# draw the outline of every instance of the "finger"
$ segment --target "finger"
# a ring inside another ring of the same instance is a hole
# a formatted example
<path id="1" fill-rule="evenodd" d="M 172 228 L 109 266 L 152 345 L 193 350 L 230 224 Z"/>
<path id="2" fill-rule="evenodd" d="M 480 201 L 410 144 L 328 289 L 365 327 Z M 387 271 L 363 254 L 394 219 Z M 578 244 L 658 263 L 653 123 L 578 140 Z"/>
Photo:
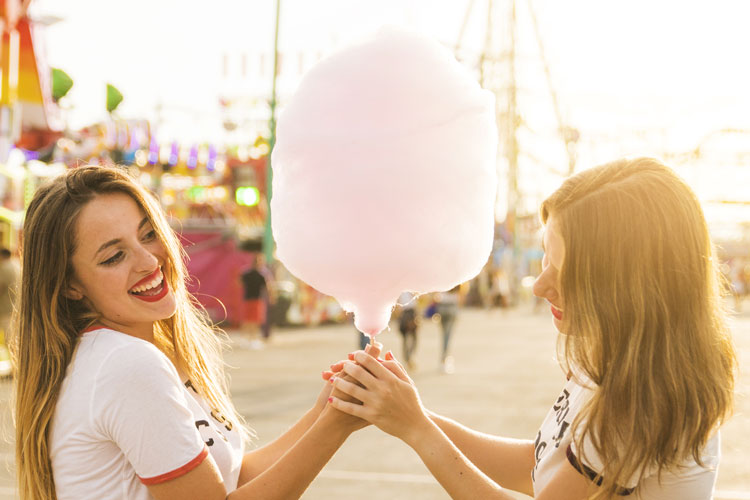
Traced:
<path id="1" fill-rule="evenodd" d="M 340 372 L 346 360 L 341 360 L 331 365 L 330 366 L 330 370 L 334 372 Z"/>
<path id="2" fill-rule="evenodd" d="M 396 361 L 384 361 L 383 365 L 400 379 L 407 382 L 411 382 L 411 379 L 406 371 L 402 365 Z"/>
<path id="3" fill-rule="evenodd" d="M 357 353 L 359 353 L 366 352 L 362 350 L 358 350 L 348 354 L 348 359 L 351 361 L 355 361 L 355 357 Z M 372 355 L 378 361 L 382 363 L 384 361 L 375 355 L 375 351 L 373 348 L 373 354 L 369 354 Z M 376 353 L 379 355 L 379 352 Z"/>
<path id="4" fill-rule="evenodd" d="M 355 361 L 367 369 L 375 378 L 379 379 L 386 380 L 390 377 L 396 377 L 389 370 L 385 368 L 373 357 L 363 352 L 357 352 L 355 355 Z"/>
<path id="5" fill-rule="evenodd" d="M 327 396 L 334 396 L 344 401 L 351 402 L 357 404 L 363 404 L 359 400 L 351 396 L 350 396 L 343 392 L 334 388 L 331 389 L 333 389 L 331 393 Z"/>
<path id="6" fill-rule="evenodd" d="M 398 367 L 398 371 L 390 370 L 404 380 L 411 382 L 411 378 L 408 374 L 407 370 L 403 366 L 395 357 L 390 349 L 386 354 L 385 357 L 386 360 L 394 363 Z"/>
<path id="7" fill-rule="evenodd" d="M 340 378 L 349 382 L 360 385 L 360 387 L 365 387 L 362 385 L 355 379 L 349 375 L 342 371 L 338 374 L 337 374 L 335 378 Z"/>
<path id="8" fill-rule="evenodd" d="M 327 381 L 331 379 L 334 375 L 334 373 L 333 371 L 325 370 L 323 371 L 322 372 L 322 378 Z"/>
<path id="9" fill-rule="evenodd" d="M 362 384 L 366 388 L 371 388 L 375 386 L 378 380 L 368 370 L 357 364 L 353 363 L 348 363 L 344 365 L 343 372 L 349 375 L 358 382 Z M 381 368 L 379 364 L 373 360 L 374 364 Z M 362 355 L 369 357 L 369 355 Z"/>
<path id="10" fill-rule="evenodd" d="M 336 409 L 344 413 L 357 417 L 364 419 L 365 411 L 364 407 L 359 404 L 343 401 L 343 400 L 334 396 L 330 396 L 328 400 L 330 405 Z"/>
<path id="11" fill-rule="evenodd" d="M 365 352 L 377 359 L 381 355 L 383 345 L 373 339 L 372 339 L 370 344 L 366 345 Z"/>
<path id="12" fill-rule="evenodd" d="M 338 377 L 333 382 L 334 389 L 338 390 L 347 395 L 350 396 L 363 403 L 369 400 L 369 394 L 366 389 L 363 388 L 356 384 Z"/>

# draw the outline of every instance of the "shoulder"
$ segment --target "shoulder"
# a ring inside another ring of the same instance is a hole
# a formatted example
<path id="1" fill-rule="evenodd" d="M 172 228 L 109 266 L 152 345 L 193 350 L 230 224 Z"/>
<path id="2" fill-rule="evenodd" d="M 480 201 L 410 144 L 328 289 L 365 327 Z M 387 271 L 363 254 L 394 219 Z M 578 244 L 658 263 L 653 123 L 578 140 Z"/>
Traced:
<path id="1" fill-rule="evenodd" d="M 89 404 L 91 417 L 97 428 L 107 436 L 118 436 L 123 428 L 130 426 L 129 422 L 158 421 L 178 418 L 186 421 L 191 419 L 184 393 L 184 387 L 172 362 L 157 348 L 150 343 L 113 330 L 99 330 L 85 334 L 84 340 L 89 346 L 89 363 L 95 363 L 95 369 L 88 369 L 92 377 Z"/>
<path id="2" fill-rule="evenodd" d="M 84 358 L 88 363 L 98 365 L 94 375 L 96 384 L 103 383 L 112 386 L 126 385 L 130 386 L 146 383 L 150 385 L 159 380 L 167 380 L 171 383 L 179 383 L 179 377 L 175 368 L 168 358 L 155 346 L 151 343 L 111 329 L 103 328 L 83 334 L 77 358 Z"/>
<path id="3" fill-rule="evenodd" d="M 94 353 L 107 355 L 112 358 L 117 358 L 123 356 L 134 356 L 139 359 L 142 358 L 151 359 L 162 358 L 167 361 L 166 357 L 156 346 L 149 342 L 127 334 L 108 328 L 101 328 L 84 333 L 81 338 L 81 345 L 88 344 L 91 351 Z"/>

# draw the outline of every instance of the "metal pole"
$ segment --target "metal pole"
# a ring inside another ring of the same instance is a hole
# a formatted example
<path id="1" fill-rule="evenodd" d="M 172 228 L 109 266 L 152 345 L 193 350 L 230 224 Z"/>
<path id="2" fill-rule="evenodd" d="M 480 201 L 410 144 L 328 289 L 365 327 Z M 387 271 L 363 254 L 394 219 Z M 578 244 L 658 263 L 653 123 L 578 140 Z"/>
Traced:
<path id="1" fill-rule="evenodd" d="M 267 213 L 264 230 L 263 245 L 263 251 L 267 265 L 271 264 L 273 260 L 274 246 L 271 224 L 271 208 L 270 203 L 272 196 L 272 175 L 271 154 L 274 148 L 276 136 L 276 90 L 278 70 L 278 49 L 280 6 L 281 0 L 276 0 L 274 47 L 273 69 L 272 82 L 272 89 L 270 103 L 270 114 L 269 127 L 270 131 L 269 144 L 269 151 L 266 160 L 266 193 Z"/>

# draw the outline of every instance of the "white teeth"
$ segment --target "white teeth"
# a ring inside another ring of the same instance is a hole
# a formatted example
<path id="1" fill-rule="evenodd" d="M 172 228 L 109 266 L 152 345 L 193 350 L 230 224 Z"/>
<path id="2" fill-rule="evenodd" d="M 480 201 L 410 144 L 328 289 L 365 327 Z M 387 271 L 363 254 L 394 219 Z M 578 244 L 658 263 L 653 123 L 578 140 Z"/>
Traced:
<path id="1" fill-rule="evenodd" d="M 148 290 L 157 286 L 161 283 L 163 279 L 163 275 L 160 268 L 158 274 L 151 281 L 137 287 L 132 288 L 129 293 L 137 293 L 142 292 Z"/>

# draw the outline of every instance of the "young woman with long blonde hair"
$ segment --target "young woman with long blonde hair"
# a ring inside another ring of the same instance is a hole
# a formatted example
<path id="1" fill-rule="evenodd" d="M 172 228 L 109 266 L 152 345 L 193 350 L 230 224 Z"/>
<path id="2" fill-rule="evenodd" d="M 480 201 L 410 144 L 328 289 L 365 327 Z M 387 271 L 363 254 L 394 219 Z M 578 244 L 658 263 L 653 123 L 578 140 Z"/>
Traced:
<path id="1" fill-rule="evenodd" d="M 534 285 L 534 294 L 550 302 L 562 367 L 569 378 L 533 440 L 515 440 L 481 434 L 425 409 L 404 369 L 388 355 L 384 365 L 360 351 L 342 369 L 365 387 L 336 378 L 334 397 L 345 393 L 361 401 L 361 405 L 332 398 L 334 408 L 367 420 L 412 446 L 453 499 L 510 499 L 504 488 L 516 490 L 541 499 L 609 498 L 628 495 L 643 499 L 705 500 L 712 497 L 720 456 L 719 428 L 731 413 L 737 361 L 722 307 L 720 280 L 706 222 L 696 195 L 671 169 L 652 159 L 622 160 L 582 172 L 566 180 L 541 206 L 540 215 L 545 226 L 543 271 Z"/>
<path id="2" fill-rule="evenodd" d="M 245 454 L 242 447 L 248 432 L 228 396 L 221 353 L 221 338 L 186 289 L 182 248 L 155 199 L 124 172 L 115 168 L 81 167 L 69 171 L 38 190 L 28 208 L 24 225 L 20 301 L 11 344 L 15 373 L 16 466 L 21 500 L 88 499 L 287 499 L 298 498 L 347 436 L 365 423 L 325 406 L 331 384 L 324 386 L 314 406 L 293 427 L 270 444 Z"/>

